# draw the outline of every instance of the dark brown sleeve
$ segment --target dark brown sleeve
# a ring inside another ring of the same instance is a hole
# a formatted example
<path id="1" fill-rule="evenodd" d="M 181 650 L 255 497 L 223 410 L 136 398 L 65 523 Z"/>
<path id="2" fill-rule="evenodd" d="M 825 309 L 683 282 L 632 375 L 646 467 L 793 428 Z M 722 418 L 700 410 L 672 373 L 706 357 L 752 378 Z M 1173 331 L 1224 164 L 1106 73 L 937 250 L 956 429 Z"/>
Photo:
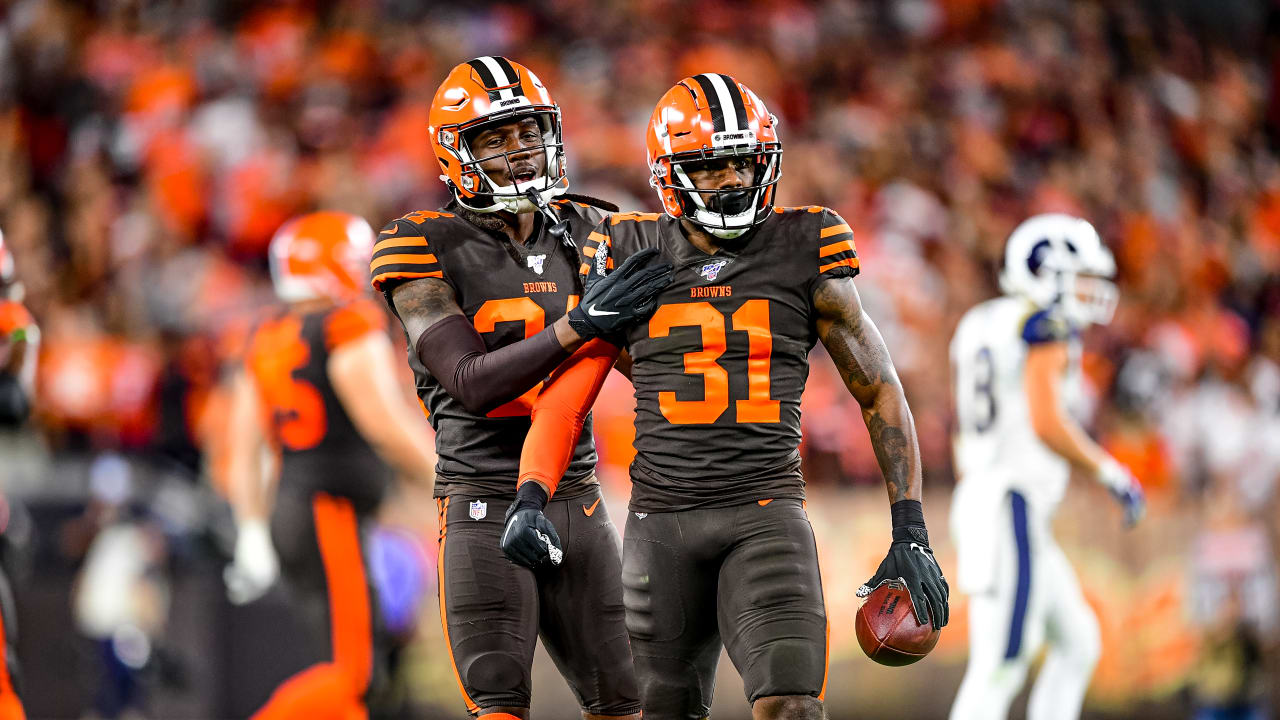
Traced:
<path id="1" fill-rule="evenodd" d="M 459 401 L 471 414 L 483 414 L 520 396 L 546 377 L 569 355 L 556 338 L 553 326 L 523 340 L 489 352 L 482 338 L 465 316 L 451 315 L 437 322 L 421 333 L 415 346 L 418 358 L 450 395 Z"/>

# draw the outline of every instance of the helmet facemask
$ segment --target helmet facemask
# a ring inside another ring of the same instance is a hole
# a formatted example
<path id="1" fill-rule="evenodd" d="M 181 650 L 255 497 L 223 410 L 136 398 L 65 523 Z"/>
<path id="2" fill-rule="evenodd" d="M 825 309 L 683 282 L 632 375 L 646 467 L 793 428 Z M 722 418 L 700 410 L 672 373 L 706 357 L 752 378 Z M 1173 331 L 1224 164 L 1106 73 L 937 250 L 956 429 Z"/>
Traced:
<path id="1" fill-rule="evenodd" d="M 559 109 L 554 106 L 526 106 L 487 116 L 472 123 L 459 126 L 446 126 L 439 129 L 438 139 L 440 144 L 451 152 L 460 166 L 461 188 L 455 186 L 445 174 L 440 177 L 450 186 L 457 203 L 474 212 L 487 213 L 503 211 L 515 213 L 537 212 L 538 208 L 526 195 L 532 189 L 546 203 L 565 192 L 568 186 Z M 508 151 L 472 150 L 472 141 L 485 129 L 521 120 L 532 117 L 538 124 L 543 143 Z M 543 152 L 544 166 L 540 176 L 506 185 L 498 184 L 481 165 L 499 159 L 504 163 L 507 176 L 515 179 L 517 167 L 539 151 Z"/>
<path id="2" fill-rule="evenodd" d="M 681 211 L 681 216 L 714 236 L 724 239 L 739 237 L 767 218 L 772 208 L 773 188 L 781 177 L 780 158 L 782 152 L 781 143 L 759 143 L 747 130 L 745 135 L 721 147 L 674 154 L 659 158 L 655 163 L 650 185 L 662 191 L 673 191 Z M 749 158 L 753 164 L 752 184 L 739 187 L 699 190 L 689 175 L 687 165 L 732 157 Z"/>
<path id="3" fill-rule="evenodd" d="M 1104 325 L 1111 322 L 1118 304 L 1119 294 L 1115 283 L 1104 277 L 1094 275 L 1073 273 L 1065 278 L 1065 285 L 1062 302 L 1063 310 L 1069 321 L 1076 325 L 1095 324 Z"/>

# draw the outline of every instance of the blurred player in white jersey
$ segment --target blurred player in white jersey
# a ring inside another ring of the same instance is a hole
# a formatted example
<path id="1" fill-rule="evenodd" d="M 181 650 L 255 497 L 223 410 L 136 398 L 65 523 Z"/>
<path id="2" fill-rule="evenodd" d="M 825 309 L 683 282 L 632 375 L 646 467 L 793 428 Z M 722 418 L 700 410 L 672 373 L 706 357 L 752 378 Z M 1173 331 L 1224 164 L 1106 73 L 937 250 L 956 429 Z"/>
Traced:
<path id="1" fill-rule="evenodd" d="M 1077 719 L 1100 649 L 1098 623 L 1082 594 L 1074 572 L 1052 536 L 1051 520 L 1073 469 L 1104 484 L 1123 506 L 1127 525 L 1136 523 L 1145 508 L 1141 486 L 1131 474 L 1084 433 L 1079 422 L 1081 331 L 1090 324 L 1109 323 L 1117 302 L 1113 257 L 1089 222 L 1063 214 L 1044 214 L 1025 220 L 1008 239 L 1000 283 L 1004 295 L 977 305 L 962 318 L 950 347 L 958 422 L 954 448 L 959 478 L 951 511 L 951 531 L 957 548 L 959 589 L 970 596 L 970 660 L 949 720 L 994 720 L 1006 718 L 1011 701 L 1023 685 L 1030 663 L 1047 644 L 1049 652 L 1030 696 L 1028 720 Z"/>

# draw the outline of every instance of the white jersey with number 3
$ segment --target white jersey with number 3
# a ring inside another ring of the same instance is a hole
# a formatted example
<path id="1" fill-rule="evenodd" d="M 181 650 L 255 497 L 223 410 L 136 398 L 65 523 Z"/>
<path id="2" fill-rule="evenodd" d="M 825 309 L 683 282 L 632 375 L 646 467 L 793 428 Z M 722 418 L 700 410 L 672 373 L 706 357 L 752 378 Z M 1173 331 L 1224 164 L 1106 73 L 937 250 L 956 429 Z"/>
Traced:
<path id="1" fill-rule="evenodd" d="M 958 479 L 951 515 L 952 531 L 960 547 L 959 572 L 962 589 L 967 577 L 982 585 L 989 577 L 986 558 L 992 557 L 982 539 L 990 530 L 990 519 L 1013 490 L 1024 496 L 1033 514 L 1047 520 L 1063 496 L 1069 476 L 1069 463 L 1045 446 L 1033 429 L 1025 386 L 1025 367 L 1028 350 L 1037 343 L 1061 341 L 1070 342 L 1070 365 L 1062 380 L 1061 397 L 1070 407 L 1073 398 L 1080 398 L 1079 346 L 1065 324 L 1021 298 L 1003 297 L 980 303 L 964 315 L 949 346 L 958 423 L 953 440 Z"/>

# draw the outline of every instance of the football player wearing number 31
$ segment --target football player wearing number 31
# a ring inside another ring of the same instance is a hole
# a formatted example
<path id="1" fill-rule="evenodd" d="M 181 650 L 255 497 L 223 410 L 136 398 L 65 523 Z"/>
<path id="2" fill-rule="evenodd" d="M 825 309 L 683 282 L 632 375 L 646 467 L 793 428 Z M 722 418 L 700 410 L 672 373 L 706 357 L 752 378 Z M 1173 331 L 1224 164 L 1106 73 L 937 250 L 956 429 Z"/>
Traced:
<path id="1" fill-rule="evenodd" d="M 626 332 L 627 353 L 618 367 L 628 369 L 636 394 L 636 457 L 630 470 L 633 489 L 624 542 L 623 581 L 628 626 L 647 720 L 699 719 L 708 715 L 721 643 L 742 675 L 754 718 L 818 719 L 824 716 L 828 630 L 814 538 L 806 513 L 800 462 L 800 402 L 812 346 L 821 339 L 862 411 L 892 504 L 893 539 L 888 555 L 864 590 L 890 579 L 905 580 L 919 619 L 938 627 L 948 622 L 947 585 L 929 547 L 921 506 L 921 470 L 913 420 L 881 335 L 862 308 L 853 279 L 860 269 L 850 228 L 836 213 L 821 207 L 783 208 L 773 204 L 782 151 L 774 118 L 752 91 L 729 76 L 709 73 L 684 79 L 663 96 L 650 120 L 647 137 L 649 168 L 666 214 L 617 214 L 590 233 L 580 270 L 597 283 L 613 264 L 655 249 L 677 269 L 651 318 Z M 618 353 L 596 347 L 578 352 L 538 398 L 520 469 L 521 482 L 554 485 L 566 467 L 583 418 Z"/>
<path id="2" fill-rule="evenodd" d="M 469 713 L 494 720 L 528 717 L 533 656 L 538 635 L 576 696 L 585 718 L 637 718 L 639 699 L 623 616 L 619 541 L 594 479 L 596 455 L 590 431 L 570 449 L 567 473 L 555 502 L 536 484 L 515 493 L 520 451 L 530 424 L 529 411 L 544 379 L 588 339 L 613 333 L 646 316 L 671 269 L 640 256 L 582 297 L 576 246 L 613 206 L 591 198 L 569 195 L 559 109 L 540 80 L 528 68 L 502 57 L 480 57 L 456 66 L 437 90 L 429 115 L 431 142 L 454 200 L 440 211 L 411 213 L 388 224 L 381 233 L 371 263 L 373 283 L 404 324 L 420 397 L 435 430 L 439 460 L 436 493 L 440 516 L 438 569 L 442 624 L 460 690 Z M 523 541 L 522 567 L 506 560 L 499 545 L 507 515 L 522 524 L 505 535 Z M 574 559 L 557 567 L 564 552 Z"/>

